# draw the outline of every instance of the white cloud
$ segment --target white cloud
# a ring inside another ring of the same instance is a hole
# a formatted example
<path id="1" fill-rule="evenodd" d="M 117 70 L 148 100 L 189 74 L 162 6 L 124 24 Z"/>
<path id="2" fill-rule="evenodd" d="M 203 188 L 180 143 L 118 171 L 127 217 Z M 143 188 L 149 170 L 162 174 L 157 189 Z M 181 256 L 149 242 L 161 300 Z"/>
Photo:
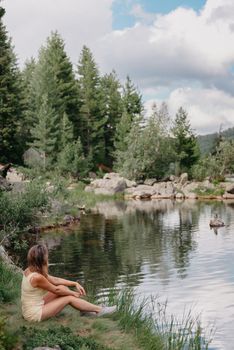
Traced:
<path id="1" fill-rule="evenodd" d="M 5 0 L 3 4 L 6 10 L 4 21 L 10 34 L 13 38 L 13 44 L 15 44 L 15 50 L 19 57 L 21 63 L 31 56 L 36 56 L 39 48 L 45 41 L 51 31 L 57 30 L 65 40 L 67 50 L 73 62 L 77 63 L 82 46 L 85 44 L 91 47 L 96 40 L 112 30 L 112 12 L 111 10 L 112 0 L 43 0 Z"/>
<path id="2" fill-rule="evenodd" d="M 213 5 L 220 6 L 220 1 L 208 0 L 205 8 L 199 13 L 191 9 L 179 8 L 165 15 L 157 15 L 153 24 L 147 25 L 139 22 L 133 27 L 122 30 L 117 32 L 113 31 L 107 35 L 98 43 L 96 51 L 102 66 L 106 69 L 110 69 L 114 66 L 124 77 L 128 72 L 132 76 L 137 78 L 141 85 L 148 84 L 154 85 L 160 83 L 168 85 L 174 80 L 193 79 L 201 80 L 208 84 L 218 77 L 226 76 L 230 65 L 234 64 L 234 33 L 230 28 L 230 20 L 219 22 L 211 20 L 213 11 L 216 9 Z M 225 3 L 234 10 L 234 3 L 231 4 L 229 0 L 222 0 L 222 6 L 225 7 Z M 138 8 L 138 12 L 142 9 Z"/>
<path id="3" fill-rule="evenodd" d="M 167 99 L 171 110 L 179 105 L 184 105 L 191 117 L 193 127 L 203 132 L 208 131 L 216 131 L 221 123 L 228 126 L 234 124 L 234 105 L 233 101 L 234 89 L 234 76 L 231 69 L 234 64 L 234 0 L 207 0 L 203 9 L 197 12 L 192 9 L 180 7 L 167 14 L 156 14 L 146 13 L 141 6 L 136 5 L 136 1 L 128 1 L 137 20 L 133 27 L 123 29 L 118 31 L 112 30 L 112 4 L 115 0 L 47 0 L 4 0 L 4 6 L 7 11 L 5 22 L 15 44 L 17 52 L 23 62 L 26 57 L 35 56 L 39 48 L 51 31 L 57 29 L 65 40 L 68 52 L 73 62 L 77 62 L 83 44 L 89 45 L 102 72 L 109 72 L 114 68 L 122 80 L 128 73 L 147 99 Z"/>
<path id="4" fill-rule="evenodd" d="M 234 123 L 234 97 L 220 90 L 214 89 L 208 89 L 184 87 L 176 89 L 171 92 L 167 101 L 169 112 L 172 118 L 174 118 L 176 113 L 181 105 L 187 111 L 191 122 L 191 125 L 196 132 L 200 134 L 204 134 L 218 131 L 221 125 L 224 128 L 232 127 Z M 148 115 L 150 114 L 151 108 L 154 100 L 149 100 L 144 104 Z M 160 104 L 163 100 L 156 100 L 156 104 Z"/>

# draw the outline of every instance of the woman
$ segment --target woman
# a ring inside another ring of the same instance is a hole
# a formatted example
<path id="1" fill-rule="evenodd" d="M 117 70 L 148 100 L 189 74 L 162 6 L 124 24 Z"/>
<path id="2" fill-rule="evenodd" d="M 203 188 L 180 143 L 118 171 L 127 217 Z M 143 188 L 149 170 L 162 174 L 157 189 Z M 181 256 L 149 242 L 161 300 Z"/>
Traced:
<path id="1" fill-rule="evenodd" d="M 81 299 L 81 297 L 86 295 L 84 288 L 79 283 L 60 278 L 55 277 L 48 275 L 48 251 L 45 245 L 39 244 L 34 246 L 29 250 L 27 258 L 28 266 L 24 272 L 22 281 L 21 292 L 22 313 L 24 318 L 29 321 L 39 322 L 49 318 L 58 314 L 66 305 L 70 305 L 74 308 L 88 314 L 99 316 L 112 313 L 116 311 L 116 306 L 109 307 L 103 306 L 98 306 L 90 303 L 85 300 Z M 71 290 L 67 287 L 75 287 L 76 291 Z"/>

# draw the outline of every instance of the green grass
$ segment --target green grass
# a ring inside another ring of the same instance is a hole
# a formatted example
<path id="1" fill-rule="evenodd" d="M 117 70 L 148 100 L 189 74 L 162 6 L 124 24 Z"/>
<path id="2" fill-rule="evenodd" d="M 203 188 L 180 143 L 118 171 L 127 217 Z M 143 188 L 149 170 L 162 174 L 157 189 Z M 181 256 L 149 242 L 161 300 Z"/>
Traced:
<path id="1" fill-rule="evenodd" d="M 19 286 L 21 281 L 21 278 L 20 273 L 16 273 L 11 267 L 6 265 L 3 261 L 0 260 L 0 305 L 3 303 L 12 302 L 16 300 L 19 296 L 20 292 Z"/>
<path id="2" fill-rule="evenodd" d="M 202 197 L 203 196 L 222 196 L 225 192 L 224 188 L 218 187 L 217 187 L 213 189 L 212 189 L 205 187 L 199 186 L 201 187 L 199 187 L 194 191 L 197 195 Z"/>
<path id="3" fill-rule="evenodd" d="M 186 314 L 183 315 L 182 319 L 178 319 L 174 315 L 168 316 L 166 309 L 167 309 L 167 304 L 158 303 L 155 298 L 146 298 L 141 301 L 137 300 L 132 290 L 125 290 L 120 295 L 111 297 L 112 303 L 117 303 L 119 312 L 116 315 L 116 319 L 119 323 L 121 328 L 126 332 L 133 332 L 138 341 L 139 345 L 145 350 L 183 350 L 187 349 L 192 350 L 199 350 L 208 349 L 211 339 L 212 329 L 207 336 L 200 324 L 199 317 L 194 317 L 190 311 Z"/>

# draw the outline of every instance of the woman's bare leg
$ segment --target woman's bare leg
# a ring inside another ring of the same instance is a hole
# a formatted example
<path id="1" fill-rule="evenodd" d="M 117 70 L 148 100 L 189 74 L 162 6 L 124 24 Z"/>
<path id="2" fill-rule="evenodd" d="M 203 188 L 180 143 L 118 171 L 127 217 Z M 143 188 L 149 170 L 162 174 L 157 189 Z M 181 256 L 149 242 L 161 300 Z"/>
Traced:
<path id="1" fill-rule="evenodd" d="M 66 305 L 70 305 L 74 308 L 81 311 L 92 312 L 96 312 L 96 313 L 100 312 L 102 308 L 93 304 L 90 303 L 85 300 L 72 296 L 62 296 L 64 297 L 59 297 L 49 302 L 43 306 L 42 311 L 42 315 L 41 320 L 44 320 L 53 316 L 57 315 Z"/>
<path id="2" fill-rule="evenodd" d="M 47 292 L 43 298 L 44 302 L 44 304 L 46 304 L 59 297 L 60 297 L 60 296 L 54 293 L 50 292 L 48 292 L 48 294 Z"/>

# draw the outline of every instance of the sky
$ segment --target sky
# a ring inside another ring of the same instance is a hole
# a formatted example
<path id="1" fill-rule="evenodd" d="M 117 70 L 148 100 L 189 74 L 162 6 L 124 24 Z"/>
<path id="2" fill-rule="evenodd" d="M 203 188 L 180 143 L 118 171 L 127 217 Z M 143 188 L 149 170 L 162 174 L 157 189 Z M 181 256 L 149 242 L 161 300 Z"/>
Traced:
<path id="1" fill-rule="evenodd" d="M 4 22 L 11 37 L 21 68 L 28 57 L 37 57 L 40 46 L 44 44 L 51 31 L 57 30 L 65 40 L 66 50 L 74 65 L 78 62 L 83 44 L 91 49 L 101 74 L 109 73 L 114 69 L 122 83 L 129 76 L 142 94 L 146 109 L 149 114 L 154 101 L 158 104 L 164 101 L 168 104 L 170 115 L 174 117 L 179 107 L 183 106 L 187 111 L 193 128 L 199 135 L 218 131 L 221 128 L 234 127 L 234 0 L 228 0 L 45 0 L 3 0 L 2 5 L 6 10 Z"/>

